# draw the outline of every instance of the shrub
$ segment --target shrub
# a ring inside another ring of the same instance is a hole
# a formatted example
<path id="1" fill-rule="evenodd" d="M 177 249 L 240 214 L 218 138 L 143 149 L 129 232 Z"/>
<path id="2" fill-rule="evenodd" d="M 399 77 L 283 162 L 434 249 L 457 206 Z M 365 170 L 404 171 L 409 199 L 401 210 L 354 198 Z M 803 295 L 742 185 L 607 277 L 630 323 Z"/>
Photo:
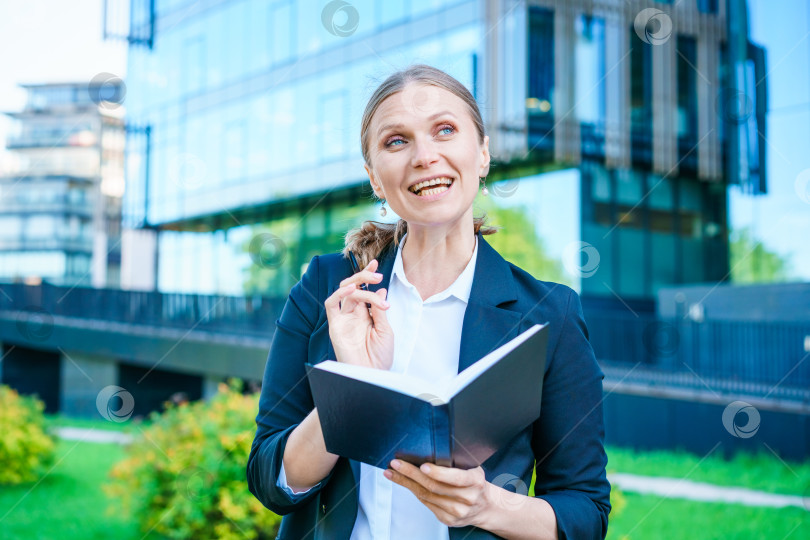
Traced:
<path id="1" fill-rule="evenodd" d="M 55 441 L 45 430 L 44 405 L 42 401 L 34 397 L 22 396 L 8 386 L 0 385 L 0 484 L 14 484 L 35 481 L 53 461 Z"/>
<path id="2" fill-rule="evenodd" d="M 165 412 L 150 414 L 150 424 L 127 450 L 127 457 L 116 464 L 110 472 L 111 482 L 104 486 L 105 494 L 118 499 L 121 505 L 107 510 L 114 513 L 119 510 L 135 515 L 143 532 L 154 531 L 169 538 L 220 539 L 262 539 L 275 537 L 281 518 L 267 510 L 248 490 L 245 469 L 255 429 L 255 415 L 258 408 L 258 394 L 242 395 L 241 382 L 219 385 L 219 392 L 211 400 L 175 405 L 167 403 Z"/>

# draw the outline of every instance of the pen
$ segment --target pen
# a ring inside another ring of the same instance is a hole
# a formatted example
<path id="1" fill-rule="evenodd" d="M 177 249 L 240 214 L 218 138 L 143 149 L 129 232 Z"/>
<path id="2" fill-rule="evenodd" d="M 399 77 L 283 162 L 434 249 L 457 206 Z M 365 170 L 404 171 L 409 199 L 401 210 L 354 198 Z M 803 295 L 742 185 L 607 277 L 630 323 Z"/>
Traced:
<path id="1" fill-rule="evenodd" d="M 348 251 L 353 272 L 354 274 L 359 273 L 361 270 L 354 254 L 352 251 Z M 361 283 L 360 286 L 361 289 L 367 291 L 369 290 L 366 283 Z M 371 304 L 366 301 L 366 305 L 369 310 L 369 314 L 371 315 Z"/>

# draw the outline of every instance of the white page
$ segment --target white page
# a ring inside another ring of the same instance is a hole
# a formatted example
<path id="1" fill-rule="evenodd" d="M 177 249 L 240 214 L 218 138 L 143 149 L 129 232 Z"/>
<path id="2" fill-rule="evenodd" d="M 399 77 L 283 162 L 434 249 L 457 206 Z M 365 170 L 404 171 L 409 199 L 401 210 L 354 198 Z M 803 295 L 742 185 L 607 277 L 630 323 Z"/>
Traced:
<path id="1" fill-rule="evenodd" d="M 427 401 L 434 402 L 437 397 L 446 403 L 445 389 L 430 382 L 407 374 L 393 372 L 386 370 L 343 363 L 332 360 L 327 360 L 315 365 L 315 368 L 345 376 L 350 378 L 367 382 Z"/>
<path id="2" fill-rule="evenodd" d="M 332 360 L 321 362 L 313 367 L 358 380 L 364 381 L 436 404 L 438 400 L 446 403 L 459 392 L 482 373 L 541 329 L 544 325 L 534 325 L 532 328 L 488 354 L 443 385 L 439 385 L 410 375 L 374 368 L 342 363 Z"/>

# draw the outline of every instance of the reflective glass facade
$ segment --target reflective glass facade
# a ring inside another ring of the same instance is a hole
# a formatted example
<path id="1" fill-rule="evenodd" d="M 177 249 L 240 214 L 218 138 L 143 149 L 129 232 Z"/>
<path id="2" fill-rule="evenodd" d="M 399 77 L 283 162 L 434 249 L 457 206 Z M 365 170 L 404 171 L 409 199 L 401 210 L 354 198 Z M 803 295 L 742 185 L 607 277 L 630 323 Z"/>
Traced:
<path id="1" fill-rule="evenodd" d="M 540 1 L 499 12 L 498 3 L 480 1 L 354 2 L 325 17 L 328 2 L 239 0 L 207 3 L 157 0 L 153 47 L 131 46 L 128 85 L 129 142 L 125 226 L 158 229 L 158 288 L 165 291 L 285 294 L 313 255 L 341 249 L 344 234 L 365 219 L 377 219 L 359 148 L 360 119 L 370 93 L 389 73 L 420 61 L 444 69 L 465 84 L 479 101 L 497 161 L 489 180 L 491 196 L 476 203 L 502 231 L 490 237 L 497 248 L 539 278 L 568 283 L 587 295 L 649 299 L 664 285 L 722 279 L 727 271 L 726 199 L 716 114 L 698 100 L 702 82 L 692 69 L 708 58 L 715 62 L 712 80 L 719 87 L 722 40 L 699 42 L 695 33 L 683 32 L 662 45 L 646 43 L 626 15 L 623 1 L 605 3 Z M 710 3 L 692 4 L 684 17 L 706 17 L 714 32 L 725 23 Z"/>

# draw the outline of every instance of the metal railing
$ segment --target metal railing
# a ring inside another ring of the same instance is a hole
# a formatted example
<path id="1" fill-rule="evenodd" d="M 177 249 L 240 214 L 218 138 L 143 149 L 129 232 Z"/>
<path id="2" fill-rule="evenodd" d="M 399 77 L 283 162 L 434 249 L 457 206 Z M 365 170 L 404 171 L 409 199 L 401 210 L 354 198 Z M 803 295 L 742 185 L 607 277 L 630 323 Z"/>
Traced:
<path id="1" fill-rule="evenodd" d="M 601 365 L 629 374 L 630 380 L 656 379 L 656 384 L 691 385 L 712 391 L 744 393 L 770 397 L 807 399 L 810 395 L 810 321 L 798 323 L 788 322 L 706 320 L 698 323 L 690 319 L 663 319 L 650 315 L 634 316 L 628 313 L 590 313 L 587 322 L 592 346 Z"/>
<path id="2" fill-rule="evenodd" d="M 119 323 L 153 326 L 270 338 L 273 334 L 275 322 L 283 307 L 285 299 L 276 299 L 259 296 L 229 296 L 151 292 L 59 286 L 44 282 L 39 285 L 28 285 L 20 283 L 0 283 L 0 310 L 38 312 L 54 317 L 59 316 Z"/>

